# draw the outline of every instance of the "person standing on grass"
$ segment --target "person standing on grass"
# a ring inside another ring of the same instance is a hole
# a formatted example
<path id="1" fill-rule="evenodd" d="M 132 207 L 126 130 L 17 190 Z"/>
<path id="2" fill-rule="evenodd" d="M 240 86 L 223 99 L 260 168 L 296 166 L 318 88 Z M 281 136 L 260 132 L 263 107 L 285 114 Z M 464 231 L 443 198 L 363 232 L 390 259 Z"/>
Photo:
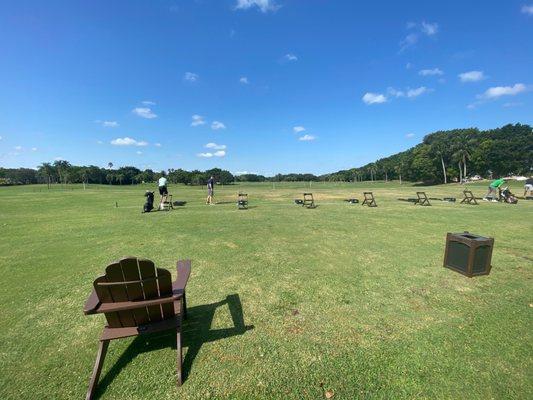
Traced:
<path id="1" fill-rule="evenodd" d="M 207 184 L 207 188 L 208 196 L 207 194 L 206 204 L 211 205 L 213 205 L 214 187 L 214 177 L 212 176 L 208 179 Z"/>
<path id="2" fill-rule="evenodd" d="M 531 196 L 531 195 L 533 191 L 533 177 L 531 177 L 526 180 L 524 188 L 524 198 L 527 196 Z"/>
<path id="3" fill-rule="evenodd" d="M 163 203 L 163 202 L 167 200 L 168 193 L 167 184 L 167 178 L 163 176 L 161 176 L 158 181 L 158 185 L 159 191 L 161 197 L 160 202 L 159 209 L 162 209 Z"/>
<path id="4" fill-rule="evenodd" d="M 488 201 L 492 198 L 493 200 L 497 194 L 497 200 L 499 200 L 501 195 L 501 188 L 506 182 L 505 178 L 500 178 L 495 180 L 489 185 L 489 189 L 487 194 L 484 198 L 484 200 Z"/>

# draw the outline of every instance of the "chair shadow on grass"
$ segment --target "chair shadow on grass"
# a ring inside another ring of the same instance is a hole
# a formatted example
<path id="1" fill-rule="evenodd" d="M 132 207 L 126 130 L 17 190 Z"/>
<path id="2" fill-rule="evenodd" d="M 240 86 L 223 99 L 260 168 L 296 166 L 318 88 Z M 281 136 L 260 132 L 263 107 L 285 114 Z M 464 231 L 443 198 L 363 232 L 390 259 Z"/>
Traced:
<path id="1" fill-rule="evenodd" d="M 240 298 L 238 294 L 227 295 L 224 300 L 210 304 L 195 306 L 187 309 L 187 318 L 184 322 L 182 329 L 182 344 L 185 354 L 182 365 L 183 381 L 186 381 L 195 359 L 204 343 L 212 342 L 240 335 L 255 328 L 253 325 L 245 325 Z M 100 398 L 107 388 L 120 373 L 123 368 L 139 354 L 169 348 L 176 351 L 176 339 L 175 330 L 166 332 L 137 336 L 108 371 L 99 381 L 95 398 Z M 233 327 L 212 330 L 211 325 L 217 308 L 227 305 L 233 322 Z M 176 367 L 175 363 L 165 367 L 172 368 L 174 372 Z"/>

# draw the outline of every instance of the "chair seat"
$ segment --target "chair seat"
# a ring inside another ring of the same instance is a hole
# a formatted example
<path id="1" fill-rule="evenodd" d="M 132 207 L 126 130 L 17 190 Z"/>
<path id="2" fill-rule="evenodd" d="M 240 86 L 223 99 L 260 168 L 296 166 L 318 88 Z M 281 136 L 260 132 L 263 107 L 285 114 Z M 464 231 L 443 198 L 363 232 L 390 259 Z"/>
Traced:
<path id="1" fill-rule="evenodd" d="M 179 328 L 181 324 L 181 319 L 180 315 L 176 315 L 171 318 L 153 323 L 131 327 L 109 328 L 107 325 L 104 329 L 100 338 L 101 341 L 110 340 L 152 333 Z"/>

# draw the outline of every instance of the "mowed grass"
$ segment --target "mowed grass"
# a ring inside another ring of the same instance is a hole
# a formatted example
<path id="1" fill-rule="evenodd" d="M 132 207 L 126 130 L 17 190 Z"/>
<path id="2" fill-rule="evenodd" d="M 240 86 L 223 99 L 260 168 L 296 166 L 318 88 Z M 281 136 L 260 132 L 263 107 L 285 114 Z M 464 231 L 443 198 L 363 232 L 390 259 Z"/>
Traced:
<path id="1" fill-rule="evenodd" d="M 421 188 L 399 183 L 295 184 L 245 184 L 215 188 L 217 206 L 204 206 L 204 187 L 170 186 L 174 199 L 188 202 L 170 212 L 140 213 L 147 186 L 51 189 L 41 186 L 0 188 L 0 399 L 71 399 L 84 397 L 93 366 L 104 316 L 84 316 L 81 310 L 95 280 L 109 262 L 130 255 L 152 259 L 158 266 L 170 269 L 175 277 L 175 261 L 182 258 L 192 258 L 192 272 L 187 291 L 190 316 L 184 327 L 186 382 L 178 389 L 175 384 L 175 343 L 172 335 L 113 341 L 103 368 L 98 396 L 108 399 L 321 399 L 330 390 L 336 399 L 397 399 L 408 398 L 527 399 L 533 392 L 533 283 L 533 201 L 512 205 L 488 203 L 472 206 L 433 201 L 431 207 L 420 207 L 396 199 L 414 197 L 417 190 L 425 190 L 430 197 L 461 196 L 462 186 L 452 185 Z M 491 275 L 470 279 L 442 267 L 446 232 L 466 231 L 496 238 Z M 373 209 L 341 201 L 351 196 L 361 199 L 363 190 L 373 190 L 379 207 Z M 307 210 L 292 203 L 304 191 L 313 191 L 318 207 Z M 234 200 L 239 189 L 250 194 L 250 210 L 238 211 Z M 477 196 L 485 195 L 486 184 L 469 186 Z M 521 194 L 520 185 L 514 184 L 514 191 Z"/>

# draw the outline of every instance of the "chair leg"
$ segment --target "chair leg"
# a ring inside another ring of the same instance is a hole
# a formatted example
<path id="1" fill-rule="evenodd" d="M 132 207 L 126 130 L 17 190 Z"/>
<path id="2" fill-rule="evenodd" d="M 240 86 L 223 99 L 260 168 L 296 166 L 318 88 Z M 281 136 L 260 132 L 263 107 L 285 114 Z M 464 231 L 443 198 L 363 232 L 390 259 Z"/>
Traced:
<path id="1" fill-rule="evenodd" d="M 176 334 L 177 348 L 177 385 L 178 387 L 182 385 L 182 351 L 181 336 L 181 332 L 179 329 Z"/>
<path id="2" fill-rule="evenodd" d="M 187 319 L 187 311 L 186 296 L 186 292 L 184 291 L 182 298 L 182 311 L 183 319 Z"/>
<path id="3" fill-rule="evenodd" d="M 109 344 L 109 340 L 104 340 L 99 342 L 99 347 L 96 359 L 94 366 L 92 375 L 86 397 L 86 400 L 92 400 L 98 381 L 104 361 L 107 350 Z"/>

